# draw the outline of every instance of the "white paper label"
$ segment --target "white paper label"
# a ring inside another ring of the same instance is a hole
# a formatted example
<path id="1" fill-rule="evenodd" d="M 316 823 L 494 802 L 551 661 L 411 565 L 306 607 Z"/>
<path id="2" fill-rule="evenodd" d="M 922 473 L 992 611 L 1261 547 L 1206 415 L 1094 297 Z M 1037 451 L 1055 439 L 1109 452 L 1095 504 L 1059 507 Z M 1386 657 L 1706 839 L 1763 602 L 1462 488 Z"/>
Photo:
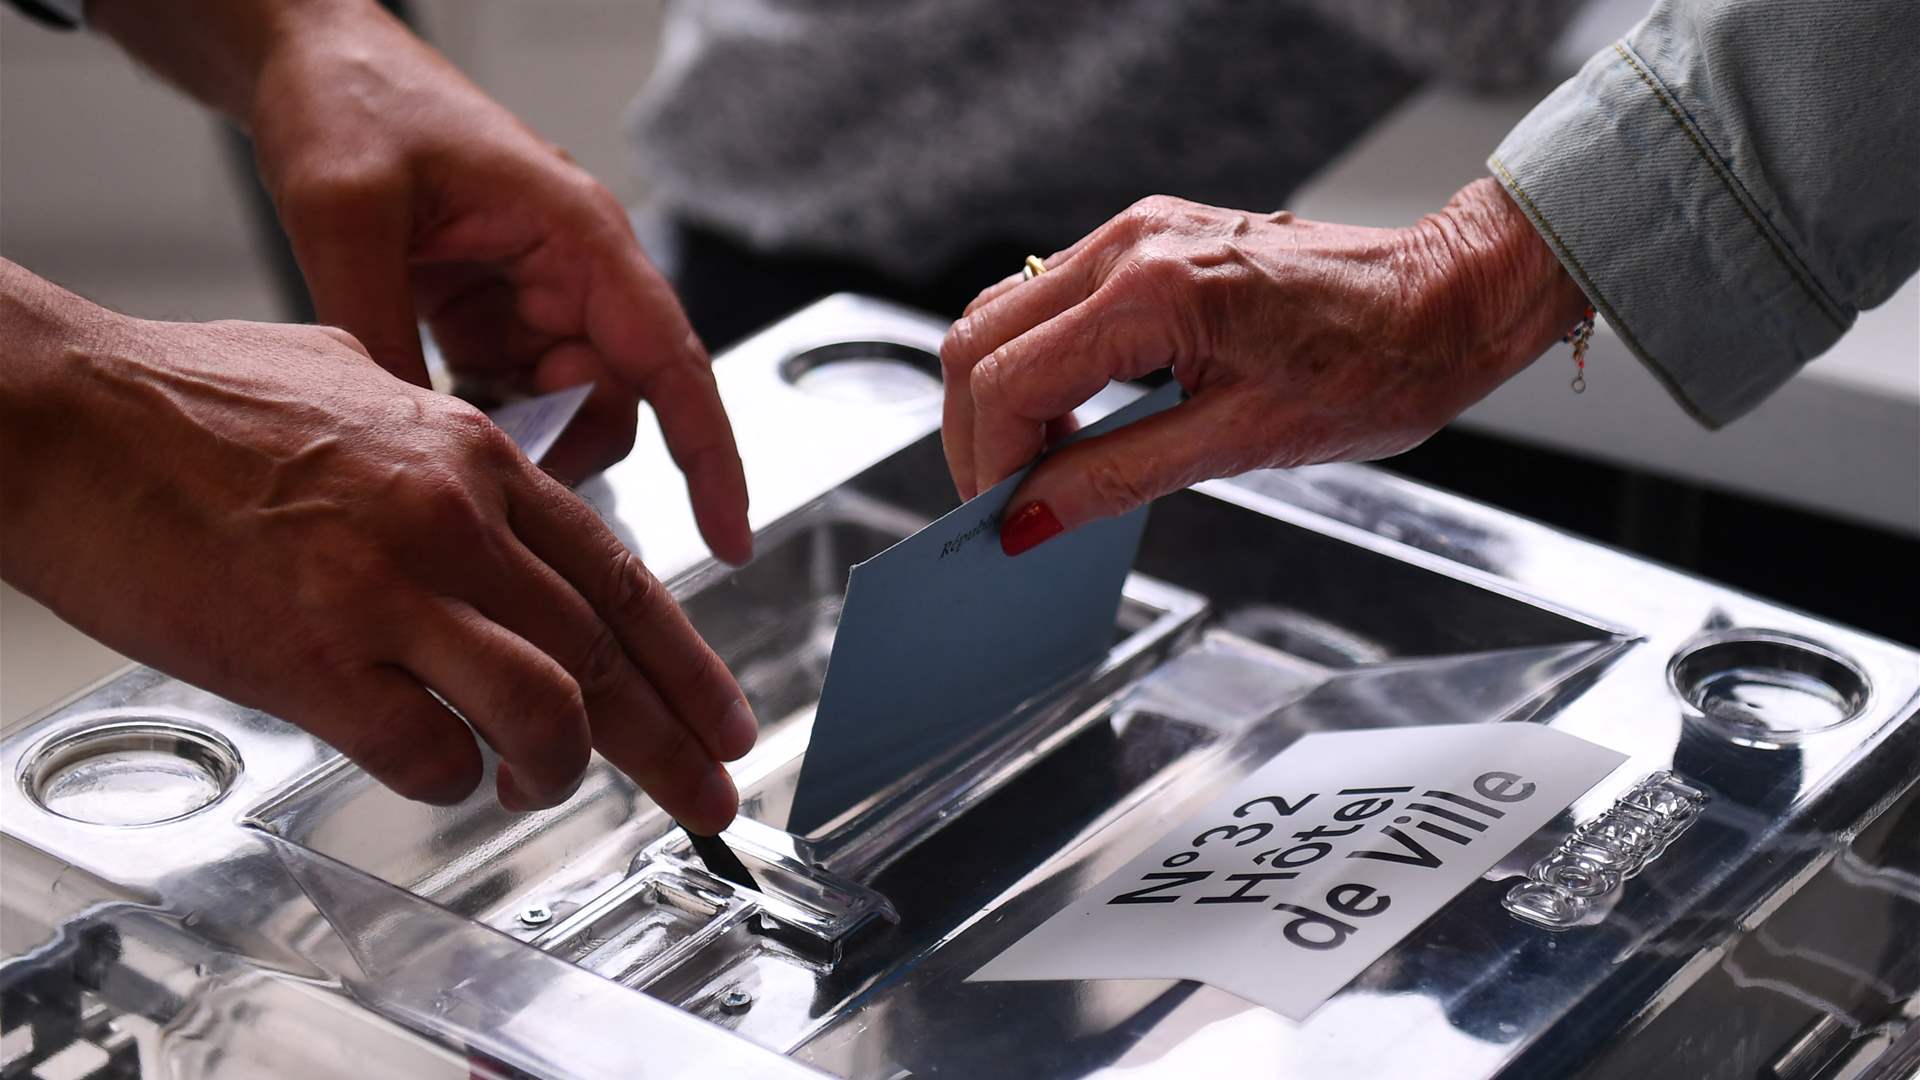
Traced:
<path id="1" fill-rule="evenodd" d="M 1537 724 L 1501 723 L 1308 734 L 971 976 L 969 980 L 1192 979 L 1212 985 L 1299 1021 L 1624 760 L 1624 755 Z"/>
<path id="2" fill-rule="evenodd" d="M 571 421 L 591 392 L 593 386 L 587 384 L 513 402 L 491 410 L 488 415 L 533 463 L 539 464 Z"/>

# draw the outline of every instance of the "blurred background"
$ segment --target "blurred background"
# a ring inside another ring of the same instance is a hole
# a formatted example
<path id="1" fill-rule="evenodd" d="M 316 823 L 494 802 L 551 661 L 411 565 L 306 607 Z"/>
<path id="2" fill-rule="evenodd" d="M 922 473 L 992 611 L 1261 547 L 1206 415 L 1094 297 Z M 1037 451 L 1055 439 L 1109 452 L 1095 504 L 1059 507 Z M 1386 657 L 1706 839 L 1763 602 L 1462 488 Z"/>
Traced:
<path id="1" fill-rule="evenodd" d="M 1714 436 L 1696 428 L 1603 327 L 1589 362 L 1589 393 L 1571 398 L 1567 350 L 1557 349 L 1423 448 L 1387 464 L 1398 471 L 1870 631 L 1920 645 L 1920 618 L 1909 594 L 1920 538 L 1920 285 L 1912 282 L 1889 304 L 1864 316 L 1855 333 L 1752 415 Z M 233 135 L 203 111 L 134 68 L 101 38 L 49 32 L 0 7 L 0 254 L 95 300 L 141 317 L 281 319 L 295 312 Z M 422 33 L 483 87 L 631 203 L 645 198 L 644 183 L 621 135 L 621 116 L 653 65 L 664 0 L 413 0 L 411 13 Z M 1598 0 L 1565 38 L 1542 85 L 1498 97 L 1473 97 L 1438 86 L 1415 96 L 1288 202 L 1302 216 L 1384 225 L 1411 222 L 1484 170 L 1484 156 L 1542 93 L 1644 14 L 1646 0 Z M 0 593 L 0 726 L 6 726 L 114 668 L 120 660 L 8 588 Z"/>
<path id="2" fill-rule="evenodd" d="M 205 110 L 132 65 L 110 42 L 90 34 L 50 32 L 3 8 L 0 25 L 0 249 L 5 256 L 98 302 L 144 317 L 278 319 L 286 316 L 272 276 L 263 272 L 265 252 L 240 171 L 233 167 L 228 134 Z M 641 194 L 620 129 L 620 116 L 653 65 L 664 0 L 411 0 L 411 17 L 426 36 L 476 82 L 627 199 Z"/>

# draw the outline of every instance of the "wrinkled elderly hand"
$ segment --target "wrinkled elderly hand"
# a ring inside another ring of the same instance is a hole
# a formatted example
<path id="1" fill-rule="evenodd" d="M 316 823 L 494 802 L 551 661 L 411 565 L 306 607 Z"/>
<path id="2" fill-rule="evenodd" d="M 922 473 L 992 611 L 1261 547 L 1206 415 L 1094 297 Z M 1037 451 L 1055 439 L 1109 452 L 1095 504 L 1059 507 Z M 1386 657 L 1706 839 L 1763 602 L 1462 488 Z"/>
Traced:
<path id="1" fill-rule="evenodd" d="M 497 796 L 511 810 L 550 806 L 570 795 L 595 747 L 686 825 L 712 833 L 734 817 L 738 796 L 722 764 L 752 747 L 756 724 L 737 685 L 661 586 L 581 500 L 529 462 L 488 419 L 464 402 L 395 379 L 341 330 L 246 323 L 164 324 L 92 311 L 83 321 L 26 319 L 19 304 L 0 296 L 6 334 L 3 448 L 7 475 L 0 563 L 7 580 L 111 647 L 237 702 L 271 712 L 323 738 L 403 796 L 438 803 L 464 798 L 482 776 L 474 731 L 501 754 Z M 84 303 L 46 287 L 66 311 Z"/>
<path id="2" fill-rule="evenodd" d="M 427 382 L 416 320 L 425 318 L 454 374 L 500 391 L 545 392 L 592 381 L 596 389 L 544 464 L 570 483 L 622 458 L 633 445 L 638 400 L 652 402 L 670 451 L 686 475 L 699 527 L 715 554 L 737 564 L 752 554 L 742 468 L 706 355 L 667 284 L 642 255 L 621 204 L 560 150 L 542 140 L 370 0 L 255 0 L 156 5 L 130 0 L 91 0 L 89 19 L 168 77 L 228 114 L 251 132 L 260 171 L 310 288 L 320 321 L 342 327 L 362 341 L 381 365 L 411 382 Z"/>
<path id="3" fill-rule="evenodd" d="M 1002 544 L 1013 554 L 1087 521 L 1121 513 L 1194 482 L 1265 467 L 1379 458 L 1410 449 L 1531 361 L 1578 320 L 1586 302 L 1523 215 L 1490 180 L 1462 189 L 1445 209 L 1405 229 L 1364 228 L 1297 220 L 1286 212 L 1260 216 L 1158 196 L 1141 202 L 1047 262 L 1048 272 L 1027 282 L 1010 277 L 979 295 L 942 344 L 946 391 L 943 434 L 948 462 L 960 495 L 969 498 L 1031 462 L 1078 406 L 1114 379 L 1133 379 L 1169 365 L 1191 397 L 1162 414 L 1061 450 L 1030 473 L 1010 503 Z"/>

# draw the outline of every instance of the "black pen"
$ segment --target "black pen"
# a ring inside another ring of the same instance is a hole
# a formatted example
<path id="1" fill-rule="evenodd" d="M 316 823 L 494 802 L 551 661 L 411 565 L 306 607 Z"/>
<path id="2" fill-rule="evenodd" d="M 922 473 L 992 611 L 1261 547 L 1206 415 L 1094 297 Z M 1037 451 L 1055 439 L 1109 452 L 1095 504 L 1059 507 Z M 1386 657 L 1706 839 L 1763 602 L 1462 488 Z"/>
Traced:
<path id="1" fill-rule="evenodd" d="M 711 873 L 738 886 L 759 891 L 759 886 L 745 865 L 723 840 L 716 836 L 704 836 L 682 826 L 690 841 L 693 850 Z"/>

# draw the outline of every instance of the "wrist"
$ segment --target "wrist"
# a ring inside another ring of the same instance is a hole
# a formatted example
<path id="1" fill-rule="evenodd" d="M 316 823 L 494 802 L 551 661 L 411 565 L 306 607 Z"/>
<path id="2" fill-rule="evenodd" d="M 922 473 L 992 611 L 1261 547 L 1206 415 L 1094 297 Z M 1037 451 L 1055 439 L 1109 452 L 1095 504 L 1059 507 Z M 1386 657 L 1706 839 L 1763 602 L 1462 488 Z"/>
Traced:
<path id="1" fill-rule="evenodd" d="M 125 335 L 133 320 L 94 304 L 0 258 L 0 570 L 7 581 L 19 583 L 15 556 L 22 551 L 22 531 L 43 529 L 43 512 L 59 513 L 48 494 L 61 488 L 61 465 L 73 457 L 67 452 L 80 429 L 91 357 Z"/>
<path id="2" fill-rule="evenodd" d="M 373 0 L 199 0 L 192 4 L 154 4 L 144 0 L 87 0 L 88 22 L 156 73 L 248 130 L 264 103 L 259 99 L 264 72 L 283 56 L 365 27 L 397 23 Z"/>
<path id="3" fill-rule="evenodd" d="M 0 259 L 0 354 L 0 407 L 7 411 L 9 422 L 45 400 L 62 385 L 62 371 L 89 354 L 95 345 L 122 332 L 122 324 L 133 321 L 58 286 L 5 259 Z"/>
<path id="4" fill-rule="evenodd" d="M 373 116 L 385 107 L 371 87 L 384 88 L 396 71 L 406 66 L 411 50 L 431 52 L 405 25 L 372 0 L 280 0 L 281 13 L 255 68 L 238 118 L 260 143 L 260 133 L 278 121 L 298 121 L 307 114 L 337 111 Z"/>
<path id="5" fill-rule="evenodd" d="M 1480 178 L 1460 190 L 1441 211 L 1430 215 L 1411 229 L 1414 247 L 1423 254 L 1426 313 L 1456 347 L 1456 360 L 1502 381 L 1537 359 L 1582 318 L 1589 302 L 1527 217 L 1491 178 Z"/>

